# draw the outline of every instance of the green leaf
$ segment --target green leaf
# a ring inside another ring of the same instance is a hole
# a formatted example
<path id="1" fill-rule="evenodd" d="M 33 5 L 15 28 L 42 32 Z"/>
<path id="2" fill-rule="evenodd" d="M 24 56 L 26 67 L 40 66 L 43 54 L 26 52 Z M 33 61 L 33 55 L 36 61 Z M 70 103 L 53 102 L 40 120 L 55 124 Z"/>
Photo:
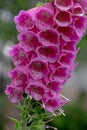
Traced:
<path id="1" fill-rule="evenodd" d="M 43 5 L 44 3 L 43 2 L 39 2 L 35 5 L 38 7 Z"/>

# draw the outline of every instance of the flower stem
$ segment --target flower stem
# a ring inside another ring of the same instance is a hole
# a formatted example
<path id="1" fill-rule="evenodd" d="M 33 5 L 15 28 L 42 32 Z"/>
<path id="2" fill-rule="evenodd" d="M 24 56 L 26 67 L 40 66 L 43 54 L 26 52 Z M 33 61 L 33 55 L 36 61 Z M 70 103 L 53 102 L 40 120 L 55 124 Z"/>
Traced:
<path id="1" fill-rule="evenodd" d="M 17 129 L 14 130 L 45 130 L 45 124 L 44 120 L 46 116 L 47 112 L 41 108 L 41 106 L 40 102 L 38 102 L 32 99 L 31 100 L 29 96 L 28 98 L 24 98 L 23 103 L 24 104 L 20 104 L 19 108 L 21 108 L 21 119 L 20 124 L 19 124 Z"/>

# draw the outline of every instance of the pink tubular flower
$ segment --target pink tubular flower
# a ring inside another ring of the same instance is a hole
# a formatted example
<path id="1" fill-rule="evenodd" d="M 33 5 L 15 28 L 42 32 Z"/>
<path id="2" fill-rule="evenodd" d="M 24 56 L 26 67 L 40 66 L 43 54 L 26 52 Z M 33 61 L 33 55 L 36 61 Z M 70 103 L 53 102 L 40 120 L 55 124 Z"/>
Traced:
<path id="1" fill-rule="evenodd" d="M 87 0 L 79 0 L 79 2 L 81 5 L 85 12 L 86 14 L 87 12 Z"/>
<path id="2" fill-rule="evenodd" d="M 42 100 L 43 105 L 41 106 L 46 110 L 52 113 L 57 109 L 60 109 L 66 102 L 67 101 L 63 99 L 58 95 L 53 96 L 55 97 L 50 97 L 49 95 L 45 95 L 47 96 L 43 98 L 45 99 Z"/>
<path id="3" fill-rule="evenodd" d="M 55 0 L 54 3 L 57 8 L 64 11 L 67 10 L 69 10 L 72 6 L 73 8 L 73 0 Z"/>
<path id="4" fill-rule="evenodd" d="M 42 99 L 44 96 L 46 92 L 47 91 L 48 91 L 46 87 L 41 83 L 40 82 L 36 82 L 32 80 L 32 82 L 31 80 L 25 90 L 25 92 L 29 95 L 31 95 L 34 99 L 38 101 Z"/>
<path id="5" fill-rule="evenodd" d="M 47 85 L 47 87 L 52 94 L 55 95 L 56 93 L 60 93 L 62 89 L 62 84 L 60 82 L 54 81 L 50 81 Z"/>
<path id="6" fill-rule="evenodd" d="M 44 7 L 42 7 L 36 12 L 35 17 L 35 24 L 38 29 L 43 30 L 47 28 L 53 27 L 54 23 L 53 19 L 53 15 L 50 10 Z"/>
<path id="7" fill-rule="evenodd" d="M 28 57 L 27 57 L 25 52 L 23 48 L 18 45 L 14 45 L 12 49 L 13 50 L 10 50 L 9 54 L 10 54 L 12 61 L 13 62 L 15 66 L 23 66 L 27 64 L 28 62 Z"/>
<path id="8" fill-rule="evenodd" d="M 74 53 L 70 52 L 66 52 L 61 54 L 58 62 L 59 62 L 64 65 L 69 66 L 70 66 L 74 63 L 75 57 L 75 53 L 74 55 L 75 51 Z"/>
<path id="9" fill-rule="evenodd" d="M 54 3 L 52 2 L 47 2 L 43 4 L 43 8 L 44 7 L 49 10 L 52 14 L 53 16 L 55 13 Z"/>
<path id="10" fill-rule="evenodd" d="M 82 16 L 86 13 L 85 12 L 80 4 L 76 2 L 73 7 L 72 12 L 73 10 L 73 15 L 76 16 Z"/>
<path id="11" fill-rule="evenodd" d="M 59 42 L 59 33 L 54 29 L 50 29 L 52 28 L 48 29 L 47 29 L 43 31 L 40 31 L 38 34 L 39 40 L 44 46 L 53 45 L 58 46 Z"/>
<path id="12" fill-rule="evenodd" d="M 6 89 L 5 88 L 5 93 L 8 97 L 11 102 L 15 103 L 19 102 L 22 98 L 23 92 L 23 90 L 17 86 L 16 88 L 14 84 L 12 85 L 8 85 Z"/>
<path id="13" fill-rule="evenodd" d="M 87 24 L 87 17 L 83 16 L 82 17 L 78 17 L 74 22 L 74 27 L 79 37 L 80 35 L 80 37 L 83 36 L 86 30 Z"/>
<path id="14" fill-rule="evenodd" d="M 34 32 L 30 31 L 27 32 L 22 34 L 19 34 L 18 36 L 18 40 L 21 42 L 20 45 L 23 46 L 23 47 L 26 51 L 33 50 L 38 46 L 38 40 L 37 36 Z"/>
<path id="15" fill-rule="evenodd" d="M 76 42 L 74 41 L 70 41 L 72 42 L 65 42 L 65 44 L 62 49 L 64 53 L 65 52 L 70 52 L 75 53 L 76 51 Z"/>
<path id="16" fill-rule="evenodd" d="M 16 69 L 11 70 L 8 74 L 11 79 L 12 82 L 16 85 L 23 85 L 23 87 L 25 87 L 27 84 L 29 79 L 29 75 L 27 74 L 25 73 L 27 72 L 23 72 L 25 71 L 18 68 L 14 68 Z M 23 88 L 23 89 L 24 89 L 25 88 Z"/>
<path id="17" fill-rule="evenodd" d="M 26 11 L 22 10 L 21 10 L 18 15 L 14 17 L 14 20 L 16 24 L 16 26 L 19 32 L 24 32 L 28 30 L 31 30 L 34 26 L 34 22 L 31 15 Z"/>
<path id="18" fill-rule="evenodd" d="M 37 47 L 37 51 L 39 58 L 44 59 L 42 60 L 47 61 L 51 63 L 57 62 L 56 61 L 58 57 L 59 51 L 58 47 L 52 46 L 42 46 L 38 48 Z"/>
<path id="19" fill-rule="evenodd" d="M 64 65 L 63 65 L 59 67 L 53 72 L 53 74 L 51 76 L 52 80 L 54 80 L 62 83 L 63 82 L 67 79 L 70 74 L 71 71 L 70 68 Z"/>
<path id="20" fill-rule="evenodd" d="M 47 75 L 49 70 L 48 71 L 47 63 L 43 62 L 41 59 L 35 59 L 31 61 L 31 62 L 27 67 L 27 69 L 30 75 L 33 79 L 40 79 Z"/>
<path id="21" fill-rule="evenodd" d="M 79 38 L 77 34 L 75 29 L 71 26 L 67 26 L 69 27 L 59 27 L 58 30 L 61 34 L 63 39 L 68 42 L 70 41 L 74 41 L 78 42 L 79 40 Z"/>
<path id="22" fill-rule="evenodd" d="M 55 16 L 55 21 L 58 25 L 62 27 L 70 25 L 72 22 L 72 18 L 70 12 L 66 11 L 59 11 Z"/>

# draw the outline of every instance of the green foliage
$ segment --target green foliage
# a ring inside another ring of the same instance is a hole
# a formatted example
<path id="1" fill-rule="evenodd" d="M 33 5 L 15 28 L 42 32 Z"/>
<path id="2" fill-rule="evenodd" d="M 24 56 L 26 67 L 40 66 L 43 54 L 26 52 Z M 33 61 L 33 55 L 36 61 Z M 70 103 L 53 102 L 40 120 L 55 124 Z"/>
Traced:
<path id="1" fill-rule="evenodd" d="M 13 118 L 9 118 L 12 119 L 15 123 L 15 128 L 13 129 L 18 130 L 44 130 L 45 128 L 44 129 L 45 124 L 44 120 L 47 114 L 47 112 L 41 108 L 41 106 L 40 102 L 37 102 L 32 99 L 28 98 L 24 98 L 22 103 L 17 106 L 21 111 L 21 119 L 20 121 Z"/>
<path id="2" fill-rule="evenodd" d="M 43 5 L 44 3 L 43 2 L 39 2 L 35 5 L 38 7 Z"/>

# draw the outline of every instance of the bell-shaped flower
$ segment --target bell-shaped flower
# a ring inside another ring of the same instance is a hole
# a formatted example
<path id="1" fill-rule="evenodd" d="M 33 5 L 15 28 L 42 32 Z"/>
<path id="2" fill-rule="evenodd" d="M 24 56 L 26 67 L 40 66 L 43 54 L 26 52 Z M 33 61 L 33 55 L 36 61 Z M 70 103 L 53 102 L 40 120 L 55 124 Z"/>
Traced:
<path id="1" fill-rule="evenodd" d="M 28 64 L 29 60 L 27 56 L 26 57 L 26 53 L 23 48 L 18 45 L 14 45 L 13 47 L 9 52 L 10 55 L 13 63 L 14 63 L 15 66 L 23 66 L 27 64 Z"/>
<path id="2" fill-rule="evenodd" d="M 24 47 L 23 48 L 27 51 L 33 50 L 37 48 L 35 47 L 37 47 L 39 42 L 38 39 L 37 35 L 33 32 L 32 31 L 28 31 L 25 33 L 19 34 L 18 37 L 19 42 L 20 40 L 20 45 Z"/>
<path id="3" fill-rule="evenodd" d="M 72 53 L 76 52 L 76 44 L 78 44 L 74 41 L 69 41 L 71 42 L 65 42 L 65 44 L 62 49 L 63 52 L 72 52 Z"/>
<path id="4" fill-rule="evenodd" d="M 65 10 L 69 10 L 72 6 L 73 8 L 73 0 L 55 0 L 54 3 L 57 8 L 64 11 Z"/>
<path id="5" fill-rule="evenodd" d="M 70 41 L 74 41 L 78 42 L 80 39 L 77 34 L 75 29 L 71 26 L 67 26 L 69 27 L 58 27 L 58 30 L 62 36 L 62 37 L 64 40 L 65 41 L 69 42 Z"/>
<path id="6" fill-rule="evenodd" d="M 79 2 L 84 10 L 86 15 L 87 11 L 87 0 L 79 0 Z"/>
<path id="7" fill-rule="evenodd" d="M 69 67 L 64 65 L 62 65 L 57 68 L 56 69 L 52 74 L 51 77 L 51 79 L 62 83 L 65 81 L 66 81 L 66 80 L 70 74 L 71 71 Z"/>
<path id="8" fill-rule="evenodd" d="M 12 82 L 17 85 L 22 85 L 23 83 L 24 89 L 27 84 L 29 80 L 29 76 L 24 70 L 19 68 L 16 68 L 14 69 L 10 71 L 9 71 L 8 75 L 11 79 Z"/>
<path id="9" fill-rule="evenodd" d="M 28 85 L 25 89 L 25 93 L 29 95 L 30 96 L 31 96 L 36 100 L 38 101 L 42 99 L 44 96 L 46 92 L 47 91 L 48 91 L 46 87 L 41 83 L 38 81 L 39 82 L 32 80 L 31 80 Z"/>
<path id="10" fill-rule="evenodd" d="M 35 24 L 38 29 L 42 30 L 53 27 L 54 25 L 53 15 L 51 11 L 48 9 L 44 7 L 41 7 L 37 12 L 36 10 L 35 19 Z"/>
<path id="11" fill-rule="evenodd" d="M 62 84 L 60 82 L 56 81 L 50 81 L 49 83 L 48 81 L 47 87 L 50 92 L 54 95 L 57 93 L 60 93 L 62 89 Z"/>
<path id="12" fill-rule="evenodd" d="M 38 34 L 39 41 L 44 45 L 46 45 L 44 46 L 53 45 L 58 46 L 59 42 L 59 34 L 55 29 L 49 28 L 51 29 L 45 29 L 44 31 L 40 31 Z"/>
<path id="13" fill-rule="evenodd" d="M 81 37 L 83 36 L 86 30 L 87 26 L 87 17 L 83 16 L 81 17 L 77 17 L 79 18 L 75 19 L 74 23 L 74 27 L 76 31 L 78 36 Z"/>
<path id="14" fill-rule="evenodd" d="M 54 18 L 55 21 L 58 26 L 64 27 L 70 25 L 72 22 L 72 17 L 70 13 L 71 12 L 65 11 L 60 11 L 57 13 L 56 14 Z"/>
<path id="15" fill-rule="evenodd" d="M 49 70 L 48 69 L 47 63 L 46 63 L 40 59 L 36 59 L 38 58 L 34 59 L 33 59 L 29 65 L 27 65 L 27 71 L 33 79 L 37 80 L 43 78 L 43 77 L 48 75 Z"/>
<path id="16" fill-rule="evenodd" d="M 42 106 L 45 110 L 49 112 L 54 113 L 54 111 L 61 108 L 66 102 L 66 100 L 61 98 L 60 95 L 56 95 L 52 97 L 51 97 L 48 95 L 46 95 L 42 101 L 43 105 Z"/>
<path id="17" fill-rule="evenodd" d="M 72 10 L 72 14 L 75 16 L 82 16 L 86 13 L 85 12 L 80 4 L 76 2 L 73 7 Z"/>
<path id="18" fill-rule="evenodd" d="M 11 102 L 15 103 L 19 102 L 22 98 L 23 94 L 23 90 L 18 86 L 16 86 L 13 84 L 9 85 L 8 85 L 5 90 L 5 93 L 8 97 Z"/>
<path id="19" fill-rule="evenodd" d="M 66 53 L 61 53 L 60 57 L 58 61 L 59 62 L 64 65 L 69 66 L 71 66 L 74 62 L 76 55 L 75 51 L 74 53 L 70 52 L 64 52 Z"/>
<path id="20" fill-rule="evenodd" d="M 34 26 L 34 22 L 31 15 L 26 11 L 22 10 L 21 10 L 18 15 L 14 17 L 14 22 L 16 23 L 16 27 L 19 32 L 24 32 L 28 30 L 31 30 Z"/>
<path id="21" fill-rule="evenodd" d="M 37 48 L 37 51 L 39 58 L 43 59 L 45 61 L 52 63 L 56 62 L 58 58 L 59 51 L 58 47 L 54 46 L 41 46 Z"/>

